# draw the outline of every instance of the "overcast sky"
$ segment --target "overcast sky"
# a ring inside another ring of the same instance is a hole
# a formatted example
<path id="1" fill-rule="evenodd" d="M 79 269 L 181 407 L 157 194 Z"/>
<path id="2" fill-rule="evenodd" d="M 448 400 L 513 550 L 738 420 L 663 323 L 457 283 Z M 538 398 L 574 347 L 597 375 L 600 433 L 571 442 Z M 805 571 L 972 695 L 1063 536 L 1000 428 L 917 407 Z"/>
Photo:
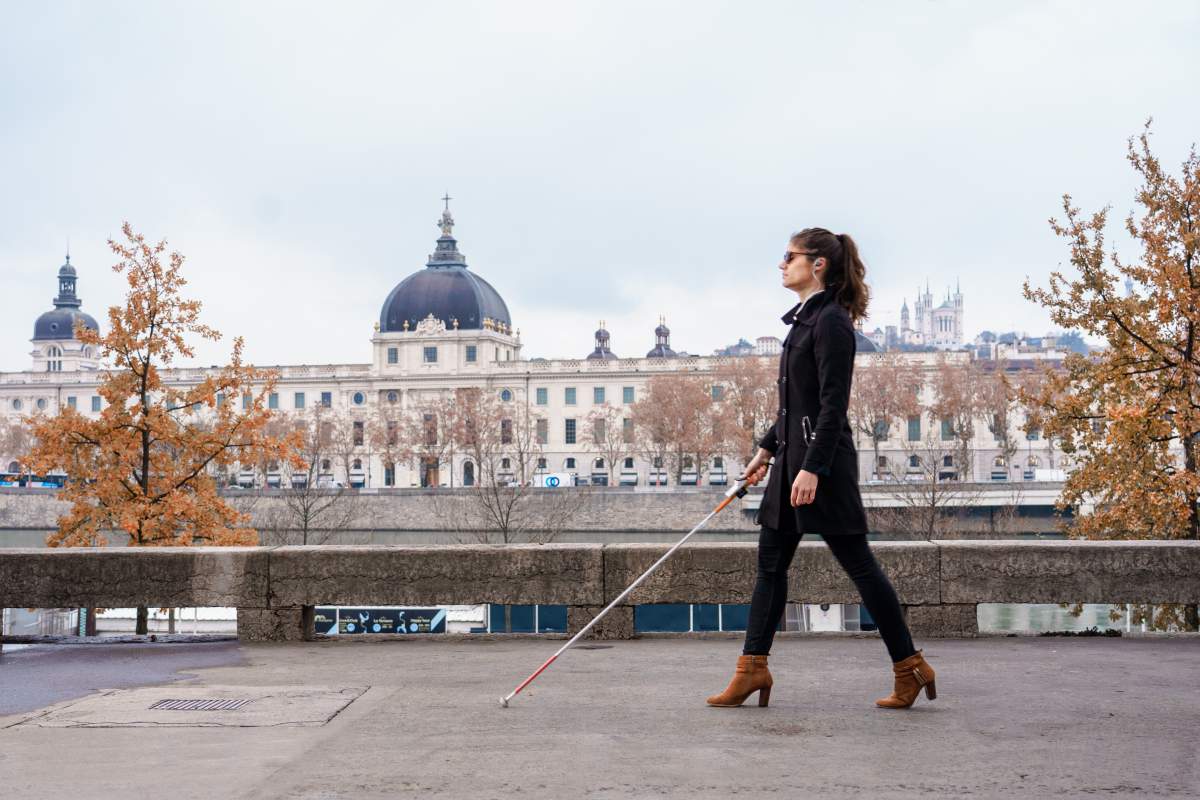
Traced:
<path id="1" fill-rule="evenodd" d="M 1046 223 L 1068 191 L 1088 210 L 1111 203 L 1118 221 L 1130 210 L 1136 181 L 1124 158 L 1125 140 L 1153 115 L 1157 153 L 1174 169 L 1199 135 L 1200 3 L 768 2 L 194 3 L 17 3 L 0 5 L 0 370 L 26 369 L 35 316 L 50 307 L 68 238 L 85 310 L 100 319 L 123 295 L 105 242 L 126 221 L 186 254 L 191 295 L 203 301 L 205 319 L 228 336 L 244 335 L 250 358 L 260 364 L 365 362 L 382 302 L 395 284 L 424 265 L 436 238 L 441 194 L 450 191 L 460 250 L 505 299 L 529 357 L 578 357 L 590 352 L 596 322 L 605 319 L 618 356 L 644 356 L 659 314 L 666 314 L 675 349 L 704 354 L 742 338 L 782 334 L 779 315 L 795 301 L 780 285 L 776 265 L 791 231 L 816 224 L 857 237 L 874 294 L 868 328 L 899 323 L 899 304 L 928 281 L 936 298 L 961 280 L 968 339 L 983 329 L 1047 332 L 1049 316 L 1020 297 L 1024 275 L 1039 283 L 1068 256 Z M 229 350 L 228 342 L 200 347 L 199 363 L 217 363 Z"/>

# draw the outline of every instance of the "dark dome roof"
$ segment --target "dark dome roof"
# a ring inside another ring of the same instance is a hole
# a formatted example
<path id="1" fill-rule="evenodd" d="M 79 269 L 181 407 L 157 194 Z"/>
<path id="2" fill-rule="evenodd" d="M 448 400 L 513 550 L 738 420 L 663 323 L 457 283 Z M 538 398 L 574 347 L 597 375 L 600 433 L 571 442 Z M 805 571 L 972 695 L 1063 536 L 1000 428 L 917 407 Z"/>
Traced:
<path id="1" fill-rule="evenodd" d="M 74 338 L 74 325 L 76 319 L 82 320 L 85 327 L 98 331 L 99 327 L 95 319 L 88 314 L 71 308 L 56 308 L 39 316 L 35 323 L 33 340 L 57 340 Z"/>
<path id="2" fill-rule="evenodd" d="M 447 207 L 439 223 L 443 233 L 425 269 L 409 275 L 390 292 L 382 307 L 379 324 L 382 332 L 403 331 L 407 320 L 409 331 L 430 315 L 443 321 L 448 328 L 453 328 L 455 319 L 460 329 L 482 329 L 484 318 L 511 328 L 511 320 L 507 306 L 499 294 L 487 281 L 470 271 L 451 234 L 454 222 Z"/>
<path id="3" fill-rule="evenodd" d="M 465 266 L 428 267 L 407 277 L 391 291 L 383 305 L 380 317 L 380 331 L 403 331 L 406 319 L 410 330 L 431 314 L 451 328 L 456 318 L 459 329 L 482 329 L 484 317 L 511 326 L 511 319 L 506 304 L 495 289 L 485 280 L 468 270 Z"/>
<path id="4" fill-rule="evenodd" d="M 36 319 L 33 341 L 73 339 L 75 321 L 80 319 L 85 327 L 99 331 L 99 326 L 93 317 L 79 310 L 81 302 L 76 293 L 77 272 L 68 255 L 65 262 L 58 271 L 58 283 L 59 293 L 54 299 L 54 309 L 44 313 Z"/>
<path id="5" fill-rule="evenodd" d="M 876 352 L 878 349 L 873 341 L 859 331 L 855 331 L 856 346 L 858 353 L 865 353 Z"/>

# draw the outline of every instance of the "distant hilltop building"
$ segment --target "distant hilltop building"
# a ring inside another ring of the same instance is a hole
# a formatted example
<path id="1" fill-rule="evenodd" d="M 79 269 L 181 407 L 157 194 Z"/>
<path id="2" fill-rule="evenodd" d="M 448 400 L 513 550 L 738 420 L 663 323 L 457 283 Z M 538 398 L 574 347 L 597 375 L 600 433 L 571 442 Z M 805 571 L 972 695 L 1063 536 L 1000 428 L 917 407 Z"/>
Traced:
<path id="1" fill-rule="evenodd" d="M 944 301 L 936 307 L 928 283 L 924 292 L 919 289 L 911 314 L 905 297 L 900 312 L 900 326 L 890 325 L 868 332 L 860 330 L 859 351 L 863 351 L 863 340 L 869 341 L 875 351 L 902 350 L 907 351 L 958 350 L 964 347 L 964 319 L 963 296 L 957 283 L 953 293 L 947 288 Z"/>
<path id="2" fill-rule="evenodd" d="M 940 305 L 934 306 L 934 300 L 928 282 L 924 294 L 918 293 L 914 306 L 911 322 L 906 297 L 901 308 L 901 322 L 898 339 L 900 344 L 929 347 L 940 350 L 960 349 L 964 343 L 963 296 L 957 283 L 953 295 L 947 287 L 945 299 Z"/>

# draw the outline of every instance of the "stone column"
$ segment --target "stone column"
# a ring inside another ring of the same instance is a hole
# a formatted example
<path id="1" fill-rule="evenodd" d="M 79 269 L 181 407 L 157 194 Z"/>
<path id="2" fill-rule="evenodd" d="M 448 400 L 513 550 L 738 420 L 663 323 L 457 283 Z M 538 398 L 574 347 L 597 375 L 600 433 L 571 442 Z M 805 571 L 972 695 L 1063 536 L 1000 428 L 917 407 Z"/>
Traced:
<path id="1" fill-rule="evenodd" d="M 308 641 L 314 639 L 314 606 L 291 606 L 275 608 L 237 608 L 237 631 L 239 640 L 247 642 L 277 642 Z"/>
<path id="2" fill-rule="evenodd" d="M 633 606 L 616 606 L 595 625 L 584 638 L 598 640 L 632 639 L 636 637 Z M 603 610 L 604 606 L 568 606 L 567 632 L 571 635 L 576 634 L 593 619 L 596 614 Z"/>
<path id="3" fill-rule="evenodd" d="M 939 605 L 922 605 L 904 606 L 907 622 L 913 635 L 919 637 L 944 638 L 969 637 L 978 635 L 977 609 L 975 604 L 941 604 Z"/>

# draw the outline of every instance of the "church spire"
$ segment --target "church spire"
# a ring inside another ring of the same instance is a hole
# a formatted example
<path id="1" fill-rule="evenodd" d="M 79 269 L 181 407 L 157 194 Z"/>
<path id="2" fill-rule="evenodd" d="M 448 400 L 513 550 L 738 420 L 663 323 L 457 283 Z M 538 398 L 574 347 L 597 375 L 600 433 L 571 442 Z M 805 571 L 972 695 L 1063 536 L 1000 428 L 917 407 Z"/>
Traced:
<path id="1" fill-rule="evenodd" d="M 442 234 L 437 241 L 435 252 L 430 255 L 427 267 L 436 268 L 455 266 L 467 267 L 465 257 L 458 251 L 456 239 L 451 235 L 455 222 L 449 208 L 449 201 L 454 199 L 447 194 L 442 199 L 445 204 L 443 212 L 437 224 Z"/>

